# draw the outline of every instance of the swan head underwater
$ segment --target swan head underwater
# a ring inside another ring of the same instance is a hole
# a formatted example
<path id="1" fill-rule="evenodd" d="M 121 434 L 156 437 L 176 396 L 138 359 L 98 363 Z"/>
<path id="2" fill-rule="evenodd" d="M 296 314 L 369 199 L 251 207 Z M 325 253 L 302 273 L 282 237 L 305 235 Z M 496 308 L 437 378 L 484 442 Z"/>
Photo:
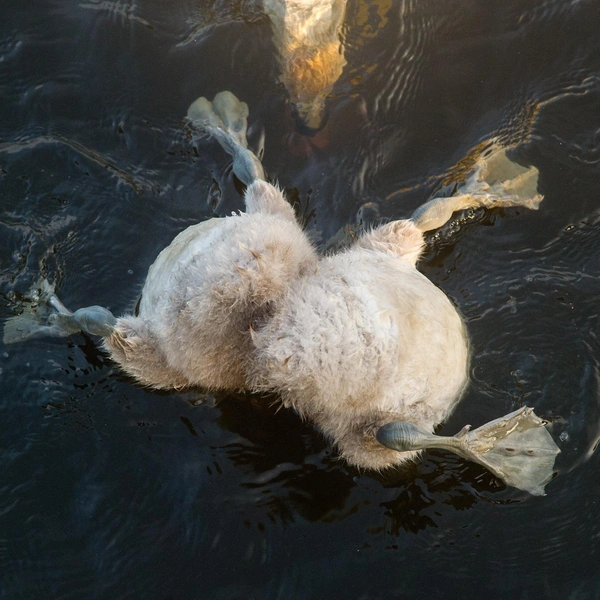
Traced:
<path id="1" fill-rule="evenodd" d="M 512 163 L 501 150 L 479 164 L 456 196 L 430 200 L 409 219 L 394 221 L 364 233 L 347 249 L 329 256 L 319 255 L 300 226 L 281 190 L 264 180 L 259 160 L 248 150 L 245 138 L 247 107 L 225 91 L 211 103 L 202 98 L 189 108 L 194 123 L 213 135 L 234 158 L 234 172 L 248 185 L 244 198 L 247 212 L 206 221 L 184 230 L 162 251 L 148 272 L 137 314 L 116 318 L 100 306 L 68 311 L 46 283 L 46 294 L 50 315 L 21 314 L 5 324 L 5 341 L 11 342 L 46 333 L 67 335 L 80 329 L 103 337 L 105 348 L 122 369 L 145 385 L 159 389 L 199 386 L 211 390 L 245 390 L 277 393 L 282 403 L 316 425 L 337 447 L 342 457 L 359 468 L 381 470 L 406 463 L 428 447 L 443 447 L 484 465 L 507 483 L 536 494 L 543 494 L 559 450 L 541 420 L 526 407 L 471 432 L 466 427 L 454 437 L 432 436 L 433 429 L 450 415 L 467 383 L 469 345 L 463 321 L 448 297 L 415 268 L 424 244 L 423 232 L 441 226 L 460 208 L 521 205 L 537 208 L 537 171 Z"/>
<path id="2" fill-rule="evenodd" d="M 341 34 L 346 8 L 347 0 L 263 0 L 263 9 L 272 22 L 273 39 L 278 52 L 281 65 L 281 80 L 287 90 L 300 118 L 308 128 L 317 129 L 322 125 L 325 105 L 325 98 L 332 90 L 334 85 L 341 75 L 346 64 Z"/>

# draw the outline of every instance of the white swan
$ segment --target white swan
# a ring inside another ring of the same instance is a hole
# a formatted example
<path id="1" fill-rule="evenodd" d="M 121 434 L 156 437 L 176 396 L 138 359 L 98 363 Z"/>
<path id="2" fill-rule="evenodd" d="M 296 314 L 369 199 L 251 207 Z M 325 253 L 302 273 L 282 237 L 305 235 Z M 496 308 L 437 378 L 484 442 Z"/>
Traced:
<path id="1" fill-rule="evenodd" d="M 93 306 L 70 313 L 47 287 L 48 310 L 14 317 L 5 325 L 5 341 L 11 342 L 42 333 L 68 334 L 81 329 L 104 337 L 105 348 L 123 369 L 144 384 L 158 389 L 200 386 L 210 389 L 276 391 L 283 403 L 314 423 L 331 439 L 348 462 L 362 468 L 380 470 L 413 459 L 419 450 L 430 447 L 444 447 L 485 465 L 507 483 L 536 494 L 543 494 L 559 450 L 540 419 L 527 407 L 471 432 L 467 427 L 451 439 L 432 435 L 433 429 L 451 413 L 467 381 L 468 343 L 462 319 L 446 296 L 414 267 L 423 246 L 423 232 L 441 226 L 458 209 L 474 206 L 524 205 L 534 209 L 542 198 L 536 193 L 537 171 L 511 163 L 502 149 L 481 161 L 455 197 L 431 199 L 409 219 L 391 222 L 364 234 L 349 249 L 331 256 L 319 256 L 298 224 L 280 190 L 265 181 L 260 162 L 245 146 L 247 106 L 225 91 L 210 102 L 202 97 L 191 106 L 188 115 L 195 124 L 212 133 L 233 156 L 236 175 L 247 183 L 246 213 L 202 222 L 183 231 L 160 255 L 149 270 L 137 316 L 114 317 L 105 309 Z"/>

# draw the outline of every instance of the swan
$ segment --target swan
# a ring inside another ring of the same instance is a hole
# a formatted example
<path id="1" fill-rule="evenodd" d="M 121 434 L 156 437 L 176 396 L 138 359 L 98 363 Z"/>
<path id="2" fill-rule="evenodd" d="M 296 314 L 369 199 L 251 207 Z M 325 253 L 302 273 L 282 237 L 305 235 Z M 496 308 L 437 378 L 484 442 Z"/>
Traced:
<path id="1" fill-rule="evenodd" d="M 365 232 L 351 247 L 333 255 L 320 256 L 299 225 L 281 190 L 267 181 L 259 159 L 247 148 L 246 132 L 248 107 L 229 92 L 222 92 L 211 102 L 201 97 L 190 106 L 187 117 L 196 126 L 215 137 L 233 157 L 234 173 L 246 184 L 245 213 L 207 220 L 183 230 L 149 268 L 137 314 L 117 318 L 102 307 L 86 307 L 71 313 L 59 300 L 46 281 L 34 309 L 7 320 L 3 339 L 8 343 L 43 334 L 67 335 L 80 330 L 100 337 L 115 363 L 143 384 L 158 389 L 198 386 L 211 390 L 246 390 L 277 393 L 282 403 L 313 423 L 335 444 L 343 458 L 359 468 L 378 471 L 414 460 L 424 448 L 442 447 L 485 466 L 508 484 L 540 496 L 551 476 L 558 449 L 542 420 L 527 406 L 472 431 L 468 426 L 451 438 L 433 435 L 434 428 L 446 419 L 458 402 L 468 380 L 469 344 L 463 320 L 446 295 L 415 268 L 424 244 L 423 234 L 443 225 L 457 209 L 517 205 L 535 209 L 543 198 L 537 193 L 537 170 L 512 163 L 502 148 L 477 161 L 473 173 L 452 197 L 430 199 L 408 219 L 394 221 Z"/>

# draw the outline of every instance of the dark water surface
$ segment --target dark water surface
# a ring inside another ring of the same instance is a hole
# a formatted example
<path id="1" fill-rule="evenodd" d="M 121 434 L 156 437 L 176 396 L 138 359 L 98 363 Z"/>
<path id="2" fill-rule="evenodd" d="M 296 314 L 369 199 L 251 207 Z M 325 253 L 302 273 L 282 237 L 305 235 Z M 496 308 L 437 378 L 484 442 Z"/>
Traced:
<path id="1" fill-rule="evenodd" d="M 312 428 L 287 411 L 276 412 L 271 398 L 150 393 L 121 374 L 91 338 L 44 339 L 0 349 L 0 597 L 8 599 L 232 599 L 545 598 L 600 599 L 600 225 L 600 0 L 349 0 L 345 30 L 347 67 L 328 101 L 328 126 L 312 138 L 296 131 L 266 19 L 258 1 L 3 0 L 0 25 L 0 319 L 15 313 L 15 302 L 42 273 L 55 282 L 67 307 L 103 304 L 117 313 L 132 310 L 151 262 L 180 230 L 200 220 L 243 208 L 227 155 L 211 140 L 190 141 L 182 119 L 191 100 L 228 88 L 250 104 L 252 145 L 265 139 L 265 168 L 285 188 L 317 243 L 325 249 L 345 240 L 361 225 L 405 216 L 437 190 L 460 178 L 460 159 L 491 140 L 519 144 L 519 158 L 538 167 L 544 200 L 538 212 L 512 209 L 464 215 L 432 238 L 420 268 L 455 301 L 467 320 L 472 343 L 471 385 L 444 432 L 452 435 L 466 422 L 477 426 L 526 404 L 551 421 L 562 451 L 547 496 L 538 499 L 505 487 L 483 468 L 446 453 L 428 453 L 421 462 L 393 477 L 377 478 L 348 468 Z"/>

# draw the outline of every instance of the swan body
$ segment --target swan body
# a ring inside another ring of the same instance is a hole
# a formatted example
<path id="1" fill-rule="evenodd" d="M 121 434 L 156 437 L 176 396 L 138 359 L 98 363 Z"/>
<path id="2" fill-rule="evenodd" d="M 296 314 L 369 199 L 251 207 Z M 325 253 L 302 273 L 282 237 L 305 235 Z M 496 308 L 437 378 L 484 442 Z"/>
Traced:
<path id="1" fill-rule="evenodd" d="M 166 388 L 198 385 L 211 389 L 241 389 L 278 392 L 283 402 L 320 427 L 336 443 L 348 461 L 362 468 L 381 469 L 404 461 L 415 453 L 400 453 L 378 444 L 374 436 L 378 427 L 393 420 L 407 419 L 429 432 L 449 414 L 466 382 L 467 340 L 462 320 L 446 296 L 414 267 L 423 244 L 422 233 L 409 221 L 396 221 L 364 235 L 350 249 L 331 257 L 319 257 L 302 231 L 279 189 L 259 179 L 246 190 L 247 213 L 209 221 L 186 229 L 160 255 L 151 268 L 143 290 L 138 315 L 118 318 L 113 334 L 105 339 L 106 348 L 123 369 L 148 386 Z"/>

